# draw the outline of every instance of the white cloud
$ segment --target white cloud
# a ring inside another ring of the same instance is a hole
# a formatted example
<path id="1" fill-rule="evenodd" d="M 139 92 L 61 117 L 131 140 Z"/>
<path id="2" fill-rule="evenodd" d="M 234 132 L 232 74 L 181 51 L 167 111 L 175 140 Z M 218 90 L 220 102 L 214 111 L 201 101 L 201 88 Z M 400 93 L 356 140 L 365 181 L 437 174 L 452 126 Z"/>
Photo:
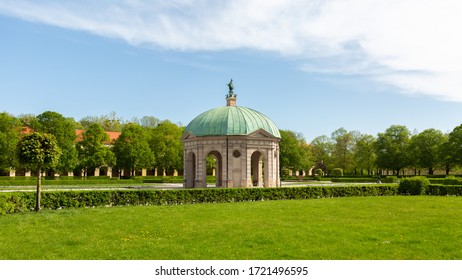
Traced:
<path id="1" fill-rule="evenodd" d="M 365 75 L 372 79 L 395 86 L 406 93 L 430 95 L 439 99 L 462 102 L 462 35 L 458 29 L 462 26 L 462 2 L 455 0 L 305 0 L 236 0 L 222 1 L 200 0 L 150 1 L 131 0 L 101 1 L 3 0 L 0 4 L 0 13 L 25 19 L 121 39 L 135 45 L 146 44 L 162 48 L 178 50 L 228 50 L 244 48 L 276 52 L 284 56 L 297 58 L 305 71 L 332 74 Z"/>

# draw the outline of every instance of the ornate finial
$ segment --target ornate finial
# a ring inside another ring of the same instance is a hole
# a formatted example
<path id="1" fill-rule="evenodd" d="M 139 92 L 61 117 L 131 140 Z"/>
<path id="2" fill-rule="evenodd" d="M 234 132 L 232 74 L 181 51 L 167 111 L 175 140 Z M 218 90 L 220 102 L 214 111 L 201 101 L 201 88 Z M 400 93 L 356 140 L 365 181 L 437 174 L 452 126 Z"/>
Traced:
<path id="1" fill-rule="evenodd" d="M 229 93 L 226 97 L 228 98 L 231 97 L 235 97 L 238 95 L 234 94 L 233 89 L 234 91 L 233 79 L 231 79 L 229 83 L 227 85 L 229 89 Z"/>
<path id="2" fill-rule="evenodd" d="M 227 105 L 228 106 L 236 106 L 236 99 L 237 95 L 233 93 L 234 87 L 232 78 L 229 83 L 227 85 L 229 89 L 229 93 L 226 95 Z"/>

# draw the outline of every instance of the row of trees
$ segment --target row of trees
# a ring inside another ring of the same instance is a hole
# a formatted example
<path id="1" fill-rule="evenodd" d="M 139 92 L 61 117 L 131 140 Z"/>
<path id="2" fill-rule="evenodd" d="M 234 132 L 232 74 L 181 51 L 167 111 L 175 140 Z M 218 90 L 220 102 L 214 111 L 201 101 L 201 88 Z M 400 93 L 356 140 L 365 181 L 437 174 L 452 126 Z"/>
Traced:
<path id="1" fill-rule="evenodd" d="M 443 170 L 446 175 L 453 169 L 462 165 L 462 125 L 455 128 L 452 132 L 445 134 L 438 130 L 431 128 L 418 133 L 412 133 L 405 125 L 393 125 L 375 136 L 361 133 L 357 131 L 348 131 L 343 128 L 334 131 L 329 138 L 325 135 L 317 137 L 307 146 L 303 138 L 294 133 L 285 135 L 291 135 L 292 141 L 299 143 L 291 147 L 299 151 L 290 153 L 303 155 L 303 159 L 297 160 L 297 156 L 291 156 L 292 163 L 284 167 L 296 169 L 309 169 L 314 166 L 323 170 L 329 174 L 335 169 L 340 168 L 347 174 L 361 175 L 365 174 L 372 175 L 377 170 L 387 170 L 396 175 L 402 174 L 406 171 L 416 174 L 423 170 L 432 176 L 436 170 Z"/>
<path id="2" fill-rule="evenodd" d="M 142 168 L 160 168 L 167 171 L 181 170 L 183 165 L 183 150 L 180 140 L 183 128 L 169 121 L 160 121 L 153 117 L 145 117 L 140 121 L 123 122 L 119 119 L 102 117 L 98 118 L 87 117 L 78 122 L 71 118 L 67 118 L 58 113 L 48 111 L 36 116 L 30 115 L 15 117 L 6 113 L 0 113 L 0 170 L 4 173 L 8 172 L 11 167 L 20 168 L 27 167 L 18 159 L 17 147 L 22 135 L 27 135 L 35 132 L 47 135 L 51 135 L 56 142 L 60 152 L 59 161 L 51 168 L 53 172 L 63 173 L 82 170 L 86 173 L 90 173 L 95 169 L 105 165 L 133 172 Z M 111 146 L 106 145 L 110 140 L 106 132 L 109 125 L 122 132 Z M 76 142 L 76 129 L 85 129 L 81 140 Z"/>
<path id="3" fill-rule="evenodd" d="M 53 170 L 59 173 L 82 170 L 89 175 L 96 168 L 106 165 L 134 172 L 143 168 L 159 168 L 168 172 L 183 170 L 183 150 L 180 138 L 184 128 L 169 121 L 163 121 L 149 116 L 125 122 L 114 113 L 98 117 L 86 117 L 78 122 L 71 118 L 67 118 L 58 113 L 47 111 L 37 116 L 23 115 L 16 117 L 6 113 L 0 113 L 0 172 L 6 173 L 12 167 L 22 167 L 15 151 L 21 134 L 27 134 L 26 127 L 32 131 L 53 135 L 61 152 L 60 158 Z M 394 125 L 375 136 L 361 133 L 357 131 L 348 131 L 343 128 L 336 130 L 329 136 L 324 135 L 317 137 L 308 143 L 300 133 L 288 130 L 281 130 L 280 155 L 280 164 L 283 174 L 287 171 L 305 170 L 321 168 L 328 173 L 337 168 L 343 169 L 343 173 L 361 175 L 366 174 L 371 175 L 379 169 L 392 171 L 396 175 L 405 170 L 417 172 L 424 169 L 433 174 L 435 170 L 443 170 L 447 173 L 462 164 L 462 125 L 455 128 L 451 133 L 445 134 L 435 129 L 428 129 L 420 133 L 411 133 L 407 127 L 400 125 Z M 111 148 L 104 144 L 109 141 L 106 131 L 120 131 L 120 135 Z M 85 130 L 80 141 L 76 142 L 76 128 Z M 213 159 L 208 159 L 208 165 L 213 166 Z"/>

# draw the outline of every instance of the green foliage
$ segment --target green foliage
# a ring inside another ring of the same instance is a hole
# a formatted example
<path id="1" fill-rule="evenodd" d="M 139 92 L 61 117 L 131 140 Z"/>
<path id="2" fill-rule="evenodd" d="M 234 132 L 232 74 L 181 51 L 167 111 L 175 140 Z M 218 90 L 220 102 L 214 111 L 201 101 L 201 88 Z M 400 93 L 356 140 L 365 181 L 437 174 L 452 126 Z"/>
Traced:
<path id="1" fill-rule="evenodd" d="M 376 196 L 395 195 L 398 190 L 398 185 L 390 185 L 383 184 L 379 185 L 359 186 L 356 185 L 346 186 L 295 187 L 291 188 L 231 188 L 191 189 L 169 190 L 125 190 L 59 191 L 50 191 L 42 193 L 42 209 L 58 209 L 76 207 L 124 206 L 131 205 L 169 205 L 182 204 L 238 202 L 272 200 L 304 199 L 361 196 Z M 23 192 L 18 193 L 0 193 L 0 197 L 4 196 L 7 198 L 2 198 L 4 208 L 3 212 L 7 213 L 27 211 L 33 207 L 30 200 L 31 193 Z M 13 206 L 15 201 L 20 205 Z"/>
<path id="2" fill-rule="evenodd" d="M 314 171 L 314 175 L 317 176 L 323 176 L 324 174 L 323 170 L 318 168 L 319 169 L 315 169 Z"/>
<path id="3" fill-rule="evenodd" d="M 61 151 L 60 159 L 58 163 L 54 168 L 59 171 L 62 172 L 72 171 L 78 164 L 78 158 L 76 149 L 74 144 L 76 139 L 75 128 L 76 130 L 76 122 L 71 118 L 67 118 L 56 112 L 47 111 L 37 116 L 36 120 L 32 122 L 32 127 L 35 131 L 53 135 L 54 136 Z"/>
<path id="4" fill-rule="evenodd" d="M 443 144 L 446 140 L 446 138 L 441 131 L 434 129 L 427 129 L 420 133 L 411 137 L 409 149 L 412 154 L 412 159 L 417 167 L 427 168 L 431 176 L 435 168 L 438 166 L 442 165 L 443 160 L 441 151 Z"/>
<path id="5" fill-rule="evenodd" d="M 393 125 L 386 130 L 385 133 L 379 133 L 376 143 L 377 165 L 379 168 L 390 169 L 394 170 L 398 173 L 401 169 L 409 165 L 410 160 L 408 149 L 410 138 L 410 132 L 408 128 L 404 126 L 398 125 Z"/>
<path id="6" fill-rule="evenodd" d="M 462 178 L 453 176 L 448 176 L 443 180 L 443 184 L 446 185 L 462 185 Z"/>
<path id="7" fill-rule="evenodd" d="M 443 196 L 462 196 L 462 185 L 441 185 L 433 184 L 428 187 L 427 193 L 428 195 Z"/>
<path id="8" fill-rule="evenodd" d="M 130 170 L 132 173 L 143 168 L 152 168 L 155 164 L 155 160 L 154 155 L 151 150 L 148 143 L 148 136 L 146 130 L 137 124 L 128 124 L 124 126 L 121 134 L 114 144 L 113 151 L 116 157 L 116 161 L 117 167 Z"/>
<path id="9" fill-rule="evenodd" d="M 335 166 L 339 166 L 343 171 L 352 170 L 354 167 L 354 158 L 355 136 L 355 132 L 349 132 L 343 128 L 340 128 L 333 132 L 331 136 L 334 144 L 333 146 L 332 155 L 331 154 Z"/>
<path id="10" fill-rule="evenodd" d="M 79 165 L 82 169 L 86 170 L 93 170 L 100 167 L 105 165 L 112 166 L 115 164 L 115 157 L 113 152 L 109 148 L 105 146 L 105 142 L 109 141 L 109 136 L 107 135 L 99 124 L 94 123 L 89 125 L 88 129 L 83 133 L 83 140 L 76 144 L 77 151 L 79 156 Z"/>
<path id="11" fill-rule="evenodd" d="M 312 153 L 315 163 L 320 163 L 322 162 L 323 164 L 328 170 L 332 168 L 332 157 L 330 156 L 333 150 L 334 143 L 332 142 L 331 138 L 328 137 L 324 135 L 315 138 L 311 141 L 311 145 L 310 143 Z"/>
<path id="12" fill-rule="evenodd" d="M 15 156 L 16 146 L 19 139 L 19 133 L 21 129 L 20 127 L 20 123 L 18 119 L 6 113 L 0 113 L 0 171 L 8 172 L 10 168 L 16 165 L 14 160 Z"/>
<path id="13" fill-rule="evenodd" d="M 377 183 L 378 181 L 377 177 L 345 177 L 341 178 L 332 178 L 331 180 L 332 182 L 341 183 Z M 396 176 L 388 176 L 385 178 L 381 178 L 381 183 L 386 183 L 390 184 L 393 183 L 397 183 L 398 179 Z"/>
<path id="14" fill-rule="evenodd" d="M 343 169 L 341 168 L 334 168 L 332 171 L 332 176 L 336 177 L 340 177 L 343 176 Z"/>
<path id="15" fill-rule="evenodd" d="M 311 153 L 310 146 L 306 144 L 306 142 L 302 135 L 293 131 L 287 130 L 280 130 L 281 137 L 280 146 L 280 170 L 295 170 L 308 169 L 313 163 L 311 157 Z"/>
<path id="16" fill-rule="evenodd" d="M 167 171 L 179 170 L 183 170 L 183 147 L 180 139 L 183 132 L 183 128 L 181 128 L 169 121 L 163 121 L 150 131 L 149 135 L 150 137 L 149 141 L 149 145 L 153 153 L 156 160 L 156 167 L 159 167 Z"/>
<path id="17" fill-rule="evenodd" d="M 33 210 L 35 205 L 35 197 L 34 193 L 28 192 L 23 192 L 19 193 L 0 193 L 0 215 L 2 215 L 20 212 L 25 212 Z"/>
<path id="18" fill-rule="evenodd" d="M 399 187 L 399 192 L 403 194 L 418 195 L 424 195 L 426 194 L 430 184 L 430 182 L 427 177 L 421 176 L 415 176 L 417 177 L 405 178 L 400 182 Z"/>
<path id="19" fill-rule="evenodd" d="M 372 170 L 375 166 L 377 157 L 375 150 L 375 144 L 376 140 L 374 136 L 370 135 L 361 135 L 356 143 L 354 154 L 354 158 L 356 165 L 359 169 L 368 171 L 368 175 L 372 175 Z"/>
<path id="20" fill-rule="evenodd" d="M 88 129 L 91 124 L 98 124 L 106 131 L 116 132 L 120 132 L 122 129 L 124 125 L 122 118 L 118 117 L 115 112 L 111 112 L 111 113 L 107 115 L 97 116 L 88 116 L 80 120 L 80 124 L 85 128 L 83 129 Z"/>
<path id="21" fill-rule="evenodd" d="M 34 132 L 27 135 L 23 136 L 20 140 L 17 145 L 17 154 L 19 161 L 21 165 L 30 169 L 37 172 L 42 171 L 48 168 L 52 168 L 56 166 L 61 155 L 61 151 L 58 145 L 54 136 L 52 135 L 36 132 Z"/>

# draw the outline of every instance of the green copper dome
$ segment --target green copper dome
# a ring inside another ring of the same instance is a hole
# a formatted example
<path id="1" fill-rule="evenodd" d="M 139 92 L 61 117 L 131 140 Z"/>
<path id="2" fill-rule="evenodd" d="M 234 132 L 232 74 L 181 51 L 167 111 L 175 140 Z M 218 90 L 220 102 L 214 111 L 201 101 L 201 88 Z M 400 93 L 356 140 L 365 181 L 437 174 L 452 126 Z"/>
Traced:
<path id="1" fill-rule="evenodd" d="M 204 112 L 191 121 L 186 128 L 186 131 L 196 136 L 217 136 L 240 135 L 247 135 L 258 130 L 262 129 L 274 136 L 274 137 L 281 138 L 279 130 L 273 121 L 259 112 L 248 108 L 237 106 L 223 106 Z"/>

